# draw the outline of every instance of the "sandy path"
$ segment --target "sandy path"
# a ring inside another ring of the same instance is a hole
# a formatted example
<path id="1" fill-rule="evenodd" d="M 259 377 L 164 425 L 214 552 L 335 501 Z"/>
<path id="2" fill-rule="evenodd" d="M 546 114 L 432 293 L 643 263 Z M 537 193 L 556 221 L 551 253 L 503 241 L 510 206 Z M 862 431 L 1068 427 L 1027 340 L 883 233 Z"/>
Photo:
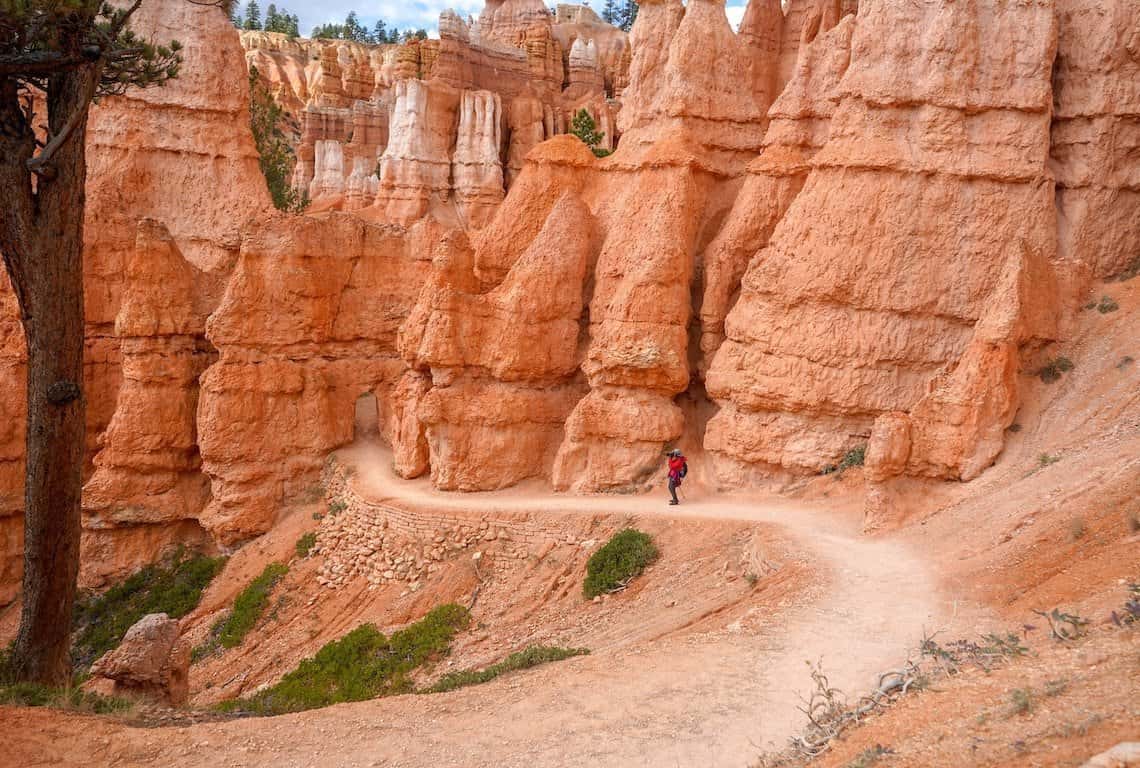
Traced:
<path id="1" fill-rule="evenodd" d="M 687 505 L 670 509 L 657 497 L 537 497 L 526 490 L 476 496 L 439 495 L 419 483 L 396 482 L 382 471 L 362 473 L 355 484 L 362 495 L 417 504 L 575 512 L 604 511 L 758 521 L 780 525 L 818 562 L 818 582 L 800 604 L 784 611 L 778 623 L 755 617 L 759 632 L 734 625 L 723 630 L 608 650 L 450 694 L 400 697 L 339 706 L 295 715 L 158 730 L 135 729 L 111 722 L 11 712 L 21 723 L 4 729 L 13 735 L 21 765 L 198 766 L 348 767 L 353 766 L 552 768 L 567 766 L 745 766 L 761 750 L 783 743 L 803 720 L 795 707 L 808 682 L 807 660 L 823 659 L 835 685 L 851 691 L 868 688 L 877 672 L 896 664 L 927 630 L 956 618 L 959 626 L 967 621 L 937 589 L 922 561 L 895 541 L 861 538 L 850 521 L 818 508 L 782 501 L 706 500 L 696 491 Z M 386 466 L 366 447 L 343 455 L 360 466 Z"/>

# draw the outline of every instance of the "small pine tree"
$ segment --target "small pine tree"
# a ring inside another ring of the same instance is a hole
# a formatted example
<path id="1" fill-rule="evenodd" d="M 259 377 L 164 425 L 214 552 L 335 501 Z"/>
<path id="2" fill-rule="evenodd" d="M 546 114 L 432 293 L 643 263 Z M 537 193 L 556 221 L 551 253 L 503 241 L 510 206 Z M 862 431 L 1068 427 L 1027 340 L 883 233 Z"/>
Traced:
<path id="1" fill-rule="evenodd" d="M 372 41 L 376 44 L 383 44 L 388 42 L 388 32 L 386 24 L 383 19 L 378 19 L 375 23 L 372 34 Z"/>
<path id="2" fill-rule="evenodd" d="M 596 157 L 605 157 L 612 153 L 608 150 L 598 146 L 605 139 L 605 134 L 596 130 L 596 122 L 587 109 L 582 108 L 573 116 L 570 133 L 584 142 Z"/>
<path id="3" fill-rule="evenodd" d="M 607 23 L 615 25 L 618 17 L 617 0 L 606 0 L 600 17 Z"/>
<path id="4" fill-rule="evenodd" d="M 367 30 L 360 23 L 355 11 L 350 11 L 347 16 L 344 25 L 344 39 L 358 42 L 369 42 L 371 38 Z"/>
<path id="5" fill-rule="evenodd" d="M 286 121 L 285 113 L 260 78 L 257 68 L 250 66 L 249 81 L 251 95 L 250 110 L 250 122 L 255 144 L 259 154 L 259 164 L 275 207 L 282 211 L 300 213 L 309 205 L 308 196 L 293 189 L 290 183 L 296 157 L 286 138 L 282 126 Z"/>
<path id="6" fill-rule="evenodd" d="M 280 19 L 275 4 L 268 5 L 263 26 L 264 30 L 270 32 L 275 32 L 279 31 Z"/>
<path id="7" fill-rule="evenodd" d="M 242 29 L 256 31 L 262 29 L 260 10 L 257 0 L 249 0 L 246 6 L 244 23 Z"/>
<path id="8" fill-rule="evenodd" d="M 614 24 L 625 31 L 629 33 L 637 18 L 639 7 L 635 0 L 623 0 L 622 5 L 616 12 Z"/>

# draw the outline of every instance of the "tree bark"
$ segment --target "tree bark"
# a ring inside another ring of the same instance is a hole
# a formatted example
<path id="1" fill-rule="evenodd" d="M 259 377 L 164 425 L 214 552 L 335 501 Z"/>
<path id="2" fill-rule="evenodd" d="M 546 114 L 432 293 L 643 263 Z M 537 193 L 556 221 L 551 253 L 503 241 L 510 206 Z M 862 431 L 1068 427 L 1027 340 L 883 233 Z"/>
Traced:
<path id="1" fill-rule="evenodd" d="M 83 230 L 86 172 L 85 148 L 86 116 L 97 68 L 87 67 L 53 77 L 48 92 L 49 132 L 56 135 L 79 110 L 80 123 L 56 153 L 49 171 L 36 179 L 31 227 L 26 228 L 22 242 L 0 239 L 6 262 L 20 305 L 28 352 L 24 564 L 22 616 L 13 656 L 16 679 L 58 686 L 67 684 L 71 679 L 70 638 L 79 562 L 82 472 L 85 444 L 85 401 L 83 391 L 84 314 L 83 285 Z"/>

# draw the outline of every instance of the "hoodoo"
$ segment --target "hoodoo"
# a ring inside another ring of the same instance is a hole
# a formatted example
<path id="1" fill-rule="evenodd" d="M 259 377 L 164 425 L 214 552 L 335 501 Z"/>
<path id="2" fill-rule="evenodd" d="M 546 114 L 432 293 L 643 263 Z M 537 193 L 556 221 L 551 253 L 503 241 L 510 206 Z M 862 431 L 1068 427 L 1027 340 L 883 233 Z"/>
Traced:
<path id="1" fill-rule="evenodd" d="M 392 701 L 362 703 L 377 733 L 346 732 L 344 715 L 291 715 L 302 742 L 319 721 L 323 748 L 259 747 L 262 721 L 178 710 L 177 748 L 232 762 L 234 744 L 249 742 L 249 765 L 451 764 L 440 755 L 471 755 L 468 765 L 743 765 L 752 739 L 783 744 L 800 732 L 786 693 L 806 681 L 802 658 L 825 658 L 852 701 L 872 701 L 900 765 L 948 765 L 928 734 L 889 711 L 918 678 L 945 672 L 947 704 L 921 700 L 956 726 L 937 738 L 986 764 L 1075 764 L 1122 741 L 1136 702 L 1135 644 L 1140 516 L 1140 322 L 1140 3 L 1135 0 L 642 0 L 589 5 L 489 0 L 474 18 L 429 1 L 410 4 L 439 17 L 429 34 L 326 24 L 304 39 L 250 2 L 239 25 L 219 7 L 187 0 L 143 0 L 129 21 L 139 40 L 179 40 L 180 65 L 164 86 L 100 96 L 87 121 L 83 250 L 86 425 L 75 662 L 101 673 L 78 696 L 142 691 L 166 703 L 267 715 L 405 693 Z M 0 648 L 15 636 L 21 605 L 25 475 L 27 354 L 16 292 L 0 276 Z M 869 766 L 847 741 L 863 711 L 799 735 L 792 755 Z M 9 75 L 18 45 L 0 38 L 0 95 L 37 119 L 19 128 L 34 151 L 43 75 Z M 124 748 L 97 754 L 109 764 L 192 765 L 169 748 L 115 725 Z M 479 700 L 455 688 L 543 662 L 574 657 L 535 689 L 513 685 Z M 1045 632 L 1033 656 L 1065 667 L 991 718 L 1025 683 L 1008 669 Z M 1086 711 L 1067 695 L 1086 686 L 1105 702 L 1082 727 L 1027 721 Z M 15 707 L 18 764 L 29 764 L 37 719 Z M 72 715 L 52 713 L 45 728 L 71 766 Z M 925 643 L 895 685 L 858 697 L 883 669 L 899 669 L 914 641 Z M 922 632 L 940 626 L 990 642 L 939 645 Z M 964 678 L 988 709 L 961 722 Z M 345 683 L 340 653 L 374 665 Z M 170 587 L 172 606 L 147 591 Z"/>

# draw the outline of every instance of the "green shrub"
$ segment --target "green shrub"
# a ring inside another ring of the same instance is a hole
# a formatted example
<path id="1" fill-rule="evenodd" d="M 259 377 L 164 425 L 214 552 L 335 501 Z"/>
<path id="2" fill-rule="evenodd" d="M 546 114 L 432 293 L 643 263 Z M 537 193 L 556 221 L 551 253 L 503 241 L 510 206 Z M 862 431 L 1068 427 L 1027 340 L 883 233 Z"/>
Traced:
<path id="1" fill-rule="evenodd" d="M 294 152 L 286 136 L 287 130 L 299 135 L 299 126 L 291 125 L 289 116 L 277 102 L 267 86 L 262 82 L 257 68 L 251 66 L 248 77 L 250 89 L 250 125 L 259 158 L 259 165 L 265 179 L 273 204 L 277 209 L 292 213 L 301 213 L 309 206 L 308 193 L 299 193 L 291 187 L 291 179 L 296 160 Z"/>
<path id="2" fill-rule="evenodd" d="M 146 614 L 165 613 L 172 618 L 181 618 L 197 606 L 205 589 L 223 567 L 226 558 L 212 558 L 199 554 L 191 555 L 180 549 L 167 561 L 147 566 L 101 595 L 82 596 L 77 602 L 74 614 L 74 626 L 78 633 L 72 651 L 72 659 L 77 668 L 85 668 L 102 655 L 118 645 L 129 628 Z"/>
<path id="3" fill-rule="evenodd" d="M 1059 356 L 1045 365 L 1038 371 L 1038 375 L 1044 383 L 1052 383 L 1060 379 L 1063 373 L 1069 372 L 1074 369 L 1074 364 L 1070 359 L 1064 356 Z"/>
<path id="4" fill-rule="evenodd" d="M 846 452 L 837 469 L 841 472 L 851 468 L 863 466 L 865 462 L 866 445 L 861 445 Z"/>
<path id="5" fill-rule="evenodd" d="M 268 603 L 269 595 L 273 588 L 288 571 L 287 566 L 279 563 L 270 563 L 235 599 L 234 606 L 228 617 L 221 624 L 217 637 L 224 648 L 233 648 L 239 646 L 247 633 L 253 629 Z"/>
<path id="6" fill-rule="evenodd" d="M 570 133 L 583 141 L 596 157 L 603 158 L 613 153 L 609 150 L 598 145 L 604 140 L 605 134 L 597 131 L 597 126 L 592 116 L 587 109 L 583 108 L 578 111 L 572 119 Z"/>
<path id="7" fill-rule="evenodd" d="M 642 572 L 645 567 L 657 559 L 659 552 L 649 535 L 634 529 L 625 529 L 615 535 L 589 558 L 587 565 L 587 575 L 583 589 L 585 597 L 590 598 L 609 592 L 621 586 Z"/>
<path id="8" fill-rule="evenodd" d="M 298 557 L 307 557 L 309 553 L 316 544 L 316 536 L 314 532 L 309 532 L 300 537 L 296 543 L 295 547 L 296 553 Z"/>
<path id="9" fill-rule="evenodd" d="M 469 615 L 466 609 L 456 604 L 447 604 L 434 609 L 419 621 L 387 637 L 371 624 L 362 625 L 340 639 L 327 644 L 313 657 L 303 661 L 277 684 L 250 699 L 225 702 L 220 708 L 224 711 L 248 711 L 260 714 L 275 714 L 300 711 L 335 704 L 409 692 L 414 688 L 409 674 L 424 664 L 437 659 L 447 652 L 456 633 L 467 626 Z"/>
<path id="10" fill-rule="evenodd" d="M 558 661 L 577 656 L 589 654 L 589 650 L 584 648 L 567 648 L 532 645 L 522 651 L 510 655 L 503 661 L 480 670 L 464 670 L 446 674 L 426 691 L 432 693 L 445 692 L 472 685 L 483 684 L 499 676 L 510 672 L 532 668 L 546 663 Z"/>
<path id="11" fill-rule="evenodd" d="M 861 751 L 852 762 L 848 764 L 847 768 L 869 768 L 879 762 L 879 758 L 888 755 L 895 754 L 891 748 L 878 744 Z"/>
<path id="12" fill-rule="evenodd" d="M 1010 693 L 1010 699 L 1009 716 L 1029 714 L 1035 707 L 1035 697 L 1033 691 L 1029 688 L 1013 689 Z"/>
<path id="13" fill-rule="evenodd" d="M 1119 304 L 1112 298 L 1108 296 L 1102 296 L 1096 307 L 1098 312 L 1101 314 L 1107 314 L 1119 310 Z"/>
<path id="14" fill-rule="evenodd" d="M 46 707 L 73 710 L 98 714 L 109 714 L 130 709 L 133 705 L 130 701 L 116 697 L 108 697 L 93 693 L 84 692 L 77 685 L 65 688 L 54 688 L 32 683 L 13 683 L 0 686 L 0 705 L 6 705 L 24 707 Z"/>
<path id="15" fill-rule="evenodd" d="M 1114 279 L 1119 282 L 1123 282 L 1128 281 L 1140 275 L 1140 255 L 1138 255 L 1125 267 L 1124 271 L 1117 275 Z"/>
<path id="16" fill-rule="evenodd" d="M 328 505 L 329 514 L 335 516 L 347 509 L 347 502 L 342 499 L 337 499 L 330 502 Z"/>

